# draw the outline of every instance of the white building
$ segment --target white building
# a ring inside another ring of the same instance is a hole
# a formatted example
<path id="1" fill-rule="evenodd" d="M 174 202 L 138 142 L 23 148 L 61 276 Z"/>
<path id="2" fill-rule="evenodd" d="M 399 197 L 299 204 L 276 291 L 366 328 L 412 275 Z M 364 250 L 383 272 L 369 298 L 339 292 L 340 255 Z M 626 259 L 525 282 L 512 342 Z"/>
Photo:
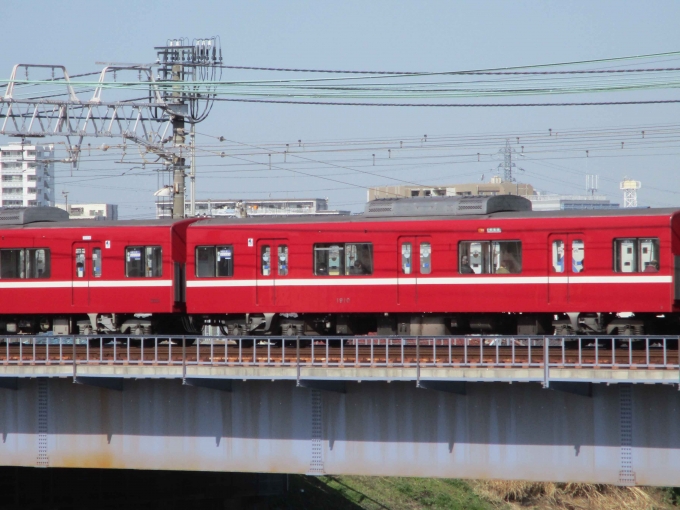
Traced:
<path id="1" fill-rule="evenodd" d="M 620 206 L 616 203 L 611 203 L 607 197 L 602 195 L 569 195 L 547 194 L 537 193 L 539 194 L 529 195 L 525 197 L 532 202 L 532 211 L 574 210 L 611 209 L 618 209 Z"/>
<path id="2" fill-rule="evenodd" d="M 6 207 L 53 206 L 55 201 L 54 180 L 54 145 L 32 145 L 28 140 L 22 142 L 16 142 L 9 145 L 0 147 L 0 182 L 2 183 L 1 206 Z"/>
<path id="3" fill-rule="evenodd" d="M 289 216 L 312 215 L 349 215 L 350 211 L 336 211 L 328 209 L 328 201 L 324 199 L 268 199 L 252 200 L 246 199 L 242 200 L 228 199 L 206 199 L 202 200 L 196 200 L 195 209 L 196 216 L 227 217 Z M 156 206 L 156 218 L 168 218 L 172 216 L 172 203 L 168 201 L 157 201 Z M 190 218 L 190 204 L 187 200 L 185 204 L 185 216 Z"/>
<path id="4" fill-rule="evenodd" d="M 97 219 L 118 220 L 118 205 L 114 204 L 98 203 L 94 203 L 90 204 L 69 204 L 68 207 L 69 219 Z M 67 208 L 65 204 L 56 204 L 57 207 L 66 210 Z"/>

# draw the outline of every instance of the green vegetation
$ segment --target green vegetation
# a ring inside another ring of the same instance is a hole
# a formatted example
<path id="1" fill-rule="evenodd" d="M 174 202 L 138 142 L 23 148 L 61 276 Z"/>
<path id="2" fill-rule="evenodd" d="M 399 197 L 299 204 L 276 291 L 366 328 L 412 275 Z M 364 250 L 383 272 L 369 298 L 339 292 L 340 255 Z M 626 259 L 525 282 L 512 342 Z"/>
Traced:
<path id="1" fill-rule="evenodd" d="M 288 495 L 269 502 L 269 508 L 284 510 L 292 509 L 353 510 L 517 510 L 579 509 L 598 510 L 672 510 L 680 505 L 680 492 L 676 489 L 638 488 L 617 487 L 591 484 L 565 484 L 501 481 L 469 481 L 446 479 L 398 478 L 355 476 L 329 476 L 317 478 L 291 474 Z"/>

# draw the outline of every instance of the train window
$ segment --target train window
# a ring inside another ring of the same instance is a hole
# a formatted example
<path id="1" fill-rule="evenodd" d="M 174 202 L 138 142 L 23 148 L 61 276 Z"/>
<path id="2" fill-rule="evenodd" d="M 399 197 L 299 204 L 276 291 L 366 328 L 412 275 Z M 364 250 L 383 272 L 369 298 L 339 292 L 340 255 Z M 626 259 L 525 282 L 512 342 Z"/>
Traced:
<path id="1" fill-rule="evenodd" d="M 614 239 L 614 271 L 623 273 L 646 272 L 657 272 L 659 269 L 659 242 L 658 238 L 626 238 L 626 239 Z"/>
<path id="2" fill-rule="evenodd" d="M 215 277 L 215 246 L 198 246 L 196 249 L 195 256 L 196 260 L 195 267 L 197 277 Z"/>
<path id="3" fill-rule="evenodd" d="M 11 249 L 0 250 L 0 278 L 23 278 L 24 276 L 23 272 L 24 264 L 23 257 L 24 255 L 23 250 L 19 249 L 16 250 Z"/>
<path id="4" fill-rule="evenodd" d="M 24 249 L 4 249 L 0 251 L 0 278 L 25 278 L 24 267 Z"/>
<path id="5" fill-rule="evenodd" d="M 582 272 L 585 268 L 584 263 L 585 250 L 584 249 L 584 240 L 572 240 L 572 270 L 574 273 L 578 273 Z"/>
<path id="6" fill-rule="evenodd" d="M 517 274 L 522 272 L 522 247 L 520 241 L 461 241 L 459 245 L 459 273 L 464 274 Z"/>
<path id="7" fill-rule="evenodd" d="M 75 248 L 75 260 L 76 278 L 84 278 L 85 276 L 86 253 L 85 248 Z"/>
<path id="8" fill-rule="evenodd" d="M 555 273 L 562 273 L 565 271 L 564 246 L 564 241 L 560 240 L 552 242 L 552 263 Z"/>
<path id="9" fill-rule="evenodd" d="M 261 248 L 261 271 L 263 276 L 269 276 L 271 273 L 271 249 L 269 245 L 263 245 Z"/>
<path id="10" fill-rule="evenodd" d="M 126 248 L 126 277 L 158 277 L 162 276 L 162 248 L 159 246 L 130 246 Z"/>
<path id="11" fill-rule="evenodd" d="M 196 277 L 229 277 L 233 276 L 233 245 L 222 245 L 220 246 L 200 246 L 196 247 Z"/>
<path id="12" fill-rule="evenodd" d="M 288 245 L 279 245 L 277 250 L 278 254 L 278 276 L 286 276 L 288 273 Z"/>
<path id="13" fill-rule="evenodd" d="M 420 274 L 430 274 L 432 269 L 431 264 L 431 242 L 420 242 Z"/>
<path id="14" fill-rule="evenodd" d="M 314 274 L 323 276 L 358 275 L 369 275 L 373 273 L 373 252 L 371 243 L 353 243 L 337 244 L 318 244 L 314 245 Z"/>
<path id="15" fill-rule="evenodd" d="M 232 277 L 234 268 L 233 250 L 233 246 L 230 245 L 216 246 L 216 277 Z"/>
<path id="16" fill-rule="evenodd" d="M 50 249 L 26 249 L 26 278 L 50 278 Z"/>
<path id="17" fill-rule="evenodd" d="M 346 263 L 346 275 L 369 275 L 373 273 L 372 252 L 372 244 L 366 243 L 354 243 L 345 245 Z"/>
<path id="18" fill-rule="evenodd" d="M 92 248 L 92 273 L 93 277 L 98 278 L 102 276 L 102 257 L 101 248 Z"/>
<path id="19" fill-rule="evenodd" d="M 314 274 L 324 276 L 328 275 L 335 276 L 344 274 L 344 245 L 334 244 L 316 244 L 314 247 Z"/>
<path id="20" fill-rule="evenodd" d="M 412 246 L 410 242 L 404 242 L 401 249 L 402 253 L 402 266 L 403 274 L 411 274 L 412 268 L 412 253 L 411 255 Z"/>
<path id="21" fill-rule="evenodd" d="M 0 278 L 50 278 L 50 249 L 40 249 L 6 249 L 0 250 Z"/>

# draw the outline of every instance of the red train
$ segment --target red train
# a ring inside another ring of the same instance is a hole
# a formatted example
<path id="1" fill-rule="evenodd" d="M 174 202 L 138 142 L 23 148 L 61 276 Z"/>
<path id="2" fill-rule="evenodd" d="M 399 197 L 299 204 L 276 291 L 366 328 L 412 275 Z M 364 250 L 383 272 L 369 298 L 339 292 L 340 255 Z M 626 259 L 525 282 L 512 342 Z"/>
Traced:
<path id="1" fill-rule="evenodd" d="M 534 334 L 575 333 L 638 334 L 677 331 L 680 303 L 680 209 L 656 209 L 532 212 L 529 200 L 514 196 L 486 197 L 432 197 L 369 202 L 364 215 L 329 217 L 195 219 L 176 221 L 62 221 L 54 208 L 8 209 L 0 211 L 0 330 L 10 333 L 181 332 L 200 332 L 203 324 L 221 328 L 225 334 L 382 334 L 437 335 L 474 332 Z"/>

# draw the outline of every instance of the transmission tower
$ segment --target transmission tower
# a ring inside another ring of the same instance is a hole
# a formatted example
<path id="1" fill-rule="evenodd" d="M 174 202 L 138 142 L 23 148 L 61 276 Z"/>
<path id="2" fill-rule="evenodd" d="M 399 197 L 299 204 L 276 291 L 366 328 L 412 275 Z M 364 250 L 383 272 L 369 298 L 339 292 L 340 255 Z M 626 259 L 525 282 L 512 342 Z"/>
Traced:
<path id="1" fill-rule="evenodd" d="M 77 168 L 84 138 L 121 138 L 124 142 L 131 141 L 167 164 L 173 174 L 173 218 L 184 218 L 185 168 L 185 123 L 193 125 L 205 119 L 211 111 L 215 96 L 209 82 L 220 79 L 222 58 L 219 37 L 205 39 L 169 39 L 164 46 L 156 47 L 157 59 L 156 64 L 125 64 L 105 63 L 95 83 L 74 82 L 64 65 L 19 64 L 14 66 L 4 95 L 0 97 L 0 134 L 19 137 L 65 137 L 68 156 L 65 161 Z M 125 78 L 124 86 L 117 86 L 118 78 Z M 26 97 L 25 90 L 36 91 Z M 40 79 L 32 78 L 37 74 Z"/>
<path id="2" fill-rule="evenodd" d="M 514 182 L 517 180 L 512 176 L 513 168 L 517 168 L 519 170 L 524 171 L 524 169 L 517 167 L 515 163 L 512 160 L 513 155 L 516 151 L 511 147 L 509 139 L 506 139 L 505 147 L 499 150 L 498 153 L 503 157 L 503 162 L 498 165 L 497 171 L 500 175 L 502 169 L 502 182 Z"/>
<path id="3" fill-rule="evenodd" d="M 641 188 L 641 182 L 629 179 L 625 176 L 624 179 L 620 184 L 620 188 L 623 192 L 624 196 L 624 208 L 633 208 L 638 206 L 637 197 L 637 190 Z"/>

